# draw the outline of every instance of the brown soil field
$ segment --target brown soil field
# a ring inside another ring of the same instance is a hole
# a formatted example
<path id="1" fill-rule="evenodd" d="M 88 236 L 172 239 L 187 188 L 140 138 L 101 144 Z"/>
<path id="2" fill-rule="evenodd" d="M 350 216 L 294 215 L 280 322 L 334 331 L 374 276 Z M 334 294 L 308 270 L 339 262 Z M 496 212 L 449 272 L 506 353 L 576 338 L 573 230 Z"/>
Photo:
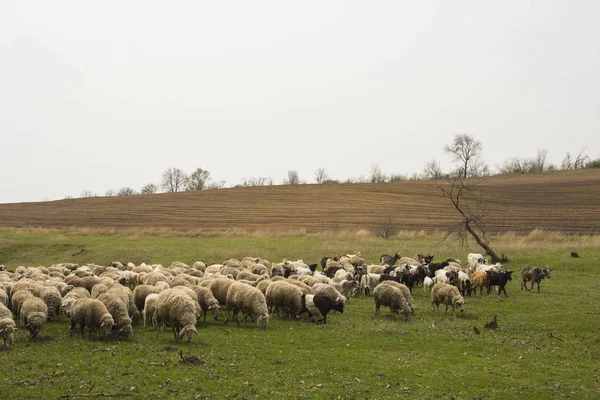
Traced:
<path id="1" fill-rule="evenodd" d="M 456 212 L 431 181 L 377 184 L 298 185 L 230 188 L 215 190 L 121 197 L 102 197 L 60 200 L 47 202 L 0 204 L 0 226 L 56 228 L 80 227 L 93 228 L 166 228 L 182 230 L 204 230 L 215 231 L 231 229 L 250 230 L 304 230 L 308 232 L 370 229 L 383 218 L 391 216 L 401 230 L 430 231 L 444 230 L 458 221 Z M 587 170 L 533 175 L 489 177 L 477 186 L 481 198 L 485 201 L 487 230 L 491 233 L 513 232 L 521 234 L 537 229 L 573 234 L 600 234 L 600 170 Z"/>

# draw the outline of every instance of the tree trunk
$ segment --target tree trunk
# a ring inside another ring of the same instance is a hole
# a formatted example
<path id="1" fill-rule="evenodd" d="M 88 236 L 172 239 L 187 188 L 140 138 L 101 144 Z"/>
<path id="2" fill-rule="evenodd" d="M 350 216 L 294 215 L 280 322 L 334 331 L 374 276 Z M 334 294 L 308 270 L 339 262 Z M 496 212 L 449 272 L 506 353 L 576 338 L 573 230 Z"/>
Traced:
<path id="1" fill-rule="evenodd" d="M 481 247 L 485 249 L 487 255 L 490 255 L 491 258 L 493 263 L 497 263 L 501 262 L 502 259 L 484 242 L 470 226 L 469 224 L 469 220 L 465 220 L 465 227 L 468 232 L 473 236 L 476 241 Z"/>

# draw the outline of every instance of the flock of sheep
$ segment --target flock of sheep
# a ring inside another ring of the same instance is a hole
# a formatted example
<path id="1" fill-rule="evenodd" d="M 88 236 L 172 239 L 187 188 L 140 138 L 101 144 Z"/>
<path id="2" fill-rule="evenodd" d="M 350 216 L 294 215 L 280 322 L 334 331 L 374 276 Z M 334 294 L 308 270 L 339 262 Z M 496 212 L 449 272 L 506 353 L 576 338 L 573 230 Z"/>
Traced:
<path id="1" fill-rule="evenodd" d="M 176 342 L 184 338 L 189 342 L 197 332 L 198 319 L 211 313 L 215 320 L 223 316 L 226 324 L 231 316 L 239 326 L 241 311 L 244 326 L 249 319 L 266 329 L 270 316 L 276 315 L 280 318 L 308 318 L 313 321 L 327 323 L 327 314 L 332 310 L 343 313 L 345 304 L 351 296 L 372 295 L 378 315 L 382 306 L 390 308 L 391 312 L 407 319 L 416 312 L 411 292 L 414 285 L 422 285 L 425 290 L 430 290 L 432 307 L 446 306 L 446 313 L 450 306 L 456 316 L 456 310 L 464 311 L 464 295 L 470 295 L 473 290 L 498 286 L 499 294 L 511 276 L 510 271 L 502 271 L 500 265 L 487 265 L 483 256 L 474 253 L 468 256 L 468 268 L 463 268 L 458 260 L 448 260 L 442 263 L 432 263 L 433 256 L 402 257 L 398 254 L 381 256 L 379 265 L 368 265 L 358 252 L 340 257 L 324 257 L 319 264 L 306 264 L 301 260 L 272 263 L 265 259 L 254 257 L 227 260 L 220 264 L 207 265 L 199 260 L 190 266 L 178 261 L 168 266 L 113 262 L 110 266 L 63 263 L 45 267 L 17 267 L 13 273 L 0 266 L 0 331 L 5 347 L 12 345 L 17 324 L 28 330 L 30 338 L 35 338 L 49 320 L 60 320 L 61 313 L 70 320 L 70 336 L 79 328 L 83 338 L 87 327 L 88 337 L 113 335 L 127 338 L 133 331 L 132 325 L 154 326 L 157 337 L 160 328 L 171 327 Z M 526 267 L 521 272 L 523 282 L 520 288 L 533 289 L 534 284 L 549 276 L 549 269 Z"/>

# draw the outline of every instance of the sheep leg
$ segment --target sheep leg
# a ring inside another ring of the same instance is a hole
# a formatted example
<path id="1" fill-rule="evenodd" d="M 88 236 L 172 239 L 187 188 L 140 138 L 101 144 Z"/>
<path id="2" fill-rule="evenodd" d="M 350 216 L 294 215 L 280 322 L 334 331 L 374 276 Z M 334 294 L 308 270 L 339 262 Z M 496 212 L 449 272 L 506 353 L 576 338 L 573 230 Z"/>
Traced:
<path id="1" fill-rule="evenodd" d="M 540 291 L 540 284 L 538 281 L 537 284 L 538 294 Z M 532 285 L 532 290 L 533 288 L 533 283 Z"/>

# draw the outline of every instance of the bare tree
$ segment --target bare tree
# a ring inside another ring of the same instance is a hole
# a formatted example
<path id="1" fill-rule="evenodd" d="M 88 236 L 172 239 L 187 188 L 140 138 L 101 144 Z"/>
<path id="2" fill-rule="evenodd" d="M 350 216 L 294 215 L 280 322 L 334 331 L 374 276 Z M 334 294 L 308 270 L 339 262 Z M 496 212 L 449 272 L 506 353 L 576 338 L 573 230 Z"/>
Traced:
<path id="1" fill-rule="evenodd" d="M 105 194 L 106 196 L 111 197 L 116 195 L 116 192 L 112 189 L 108 189 Z"/>
<path id="2" fill-rule="evenodd" d="M 300 180 L 298 172 L 295 170 L 289 170 L 287 174 L 287 178 L 284 179 L 283 184 L 294 185 L 300 184 Z"/>
<path id="3" fill-rule="evenodd" d="M 321 184 L 325 181 L 329 179 L 328 175 L 325 168 L 323 167 L 319 167 L 315 172 L 315 176 L 316 182 L 317 184 Z"/>
<path id="4" fill-rule="evenodd" d="M 90 190 L 85 190 L 81 193 L 81 197 L 85 198 L 90 197 L 97 197 L 97 193 L 94 192 Z"/>
<path id="5" fill-rule="evenodd" d="M 461 174 L 449 180 L 445 185 L 437 185 L 444 197 L 448 199 L 454 208 L 460 214 L 460 220 L 457 224 L 450 228 L 446 237 L 456 233 L 461 242 L 466 242 L 469 234 L 473 237 L 478 244 L 484 249 L 486 254 L 489 255 L 494 263 L 507 261 L 506 256 L 499 257 L 491 248 L 486 233 L 484 225 L 485 209 L 480 197 L 476 192 L 476 188 L 483 178 L 467 182 Z"/>
<path id="6" fill-rule="evenodd" d="M 372 227 L 371 232 L 377 237 L 386 239 L 391 237 L 397 234 L 398 228 L 396 223 L 393 218 L 389 216 L 385 216 L 376 221 Z"/>
<path id="7" fill-rule="evenodd" d="M 206 190 L 221 189 L 225 187 L 226 181 L 224 180 L 222 180 L 218 182 L 211 182 L 207 184 L 205 188 Z"/>
<path id="8" fill-rule="evenodd" d="M 378 164 L 372 164 L 370 169 L 369 178 L 368 178 L 370 183 L 382 183 L 386 182 L 386 177 L 384 173 L 381 170 Z"/>
<path id="9" fill-rule="evenodd" d="M 123 187 L 119 189 L 117 193 L 117 196 L 127 196 L 134 195 L 136 194 L 135 190 L 129 187 Z"/>
<path id="10" fill-rule="evenodd" d="M 149 183 L 145 185 L 142 188 L 140 193 L 143 194 L 154 194 L 158 192 L 158 185 L 157 185 L 153 183 Z"/>
<path id="11" fill-rule="evenodd" d="M 569 170 L 573 169 L 573 163 L 572 158 L 570 152 L 567 152 L 561 163 L 561 170 Z"/>
<path id="12" fill-rule="evenodd" d="M 585 153 L 587 146 L 584 146 L 580 151 L 575 159 L 574 163 L 573 164 L 574 169 L 584 168 L 586 164 L 589 160 L 589 156 Z"/>
<path id="13" fill-rule="evenodd" d="M 426 179 L 436 180 L 441 179 L 444 177 L 439 161 L 433 160 L 429 160 L 431 161 L 426 162 L 423 172 L 424 175 Z"/>
<path id="14" fill-rule="evenodd" d="M 163 174 L 161 183 L 161 187 L 167 192 L 171 193 L 178 192 L 183 190 L 188 179 L 187 175 L 181 170 L 173 167 L 169 167 Z"/>
<path id="15" fill-rule="evenodd" d="M 451 145 L 445 145 L 444 150 L 447 153 L 451 155 L 455 162 L 459 164 L 458 173 L 465 179 L 473 172 L 472 168 L 470 169 L 471 164 L 478 158 L 480 153 L 482 150 L 482 144 L 472 136 L 467 134 L 456 134 Z"/>
<path id="16" fill-rule="evenodd" d="M 241 187 L 242 186 L 270 186 L 274 183 L 270 177 L 252 177 L 248 179 L 244 178 L 243 179 Z"/>
<path id="17" fill-rule="evenodd" d="M 541 173 L 545 171 L 547 169 L 546 168 L 548 149 L 539 149 L 536 156 L 535 157 L 532 161 L 532 168 L 533 172 Z"/>

